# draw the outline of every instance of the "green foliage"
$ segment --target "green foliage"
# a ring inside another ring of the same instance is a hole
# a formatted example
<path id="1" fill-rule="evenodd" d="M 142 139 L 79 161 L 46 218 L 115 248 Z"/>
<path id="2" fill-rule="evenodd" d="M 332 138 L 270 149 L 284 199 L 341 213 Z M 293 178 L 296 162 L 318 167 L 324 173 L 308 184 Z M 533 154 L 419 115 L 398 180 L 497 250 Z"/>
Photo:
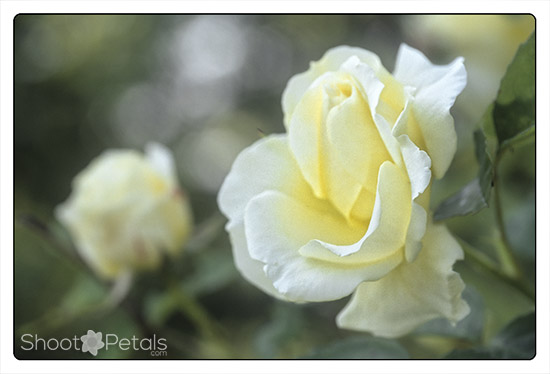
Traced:
<path id="1" fill-rule="evenodd" d="M 534 261 L 529 255 L 535 251 L 528 247 L 524 265 L 519 263 L 510 244 L 518 240 L 509 240 L 501 206 L 503 198 L 498 187 L 506 188 L 505 179 L 499 179 L 497 173 L 508 170 L 501 161 L 505 153 L 510 155 L 505 166 L 509 166 L 513 155 L 512 151 L 518 147 L 533 144 L 535 135 L 535 34 L 528 41 L 521 45 L 502 80 L 496 100 L 489 106 L 478 125 L 479 129 L 474 134 L 475 155 L 479 166 L 477 177 L 452 196 L 441 203 L 434 215 L 434 219 L 445 219 L 457 216 L 475 214 L 489 205 L 492 193 L 494 193 L 495 217 L 499 236 L 493 246 L 498 261 L 496 262 L 485 253 L 463 242 L 467 262 L 458 268 L 465 281 L 476 286 L 483 298 L 486 310 L 483 316 L 485 323 L 481 342 L 489 342 L 485 344 L 476 344 L 472 348 L 452 351 L 446 358 L 453 359 L 531 359 L 534 355 L 535 329 L 534 314 L 519 318 L 503 328 L 512 319 L 533 309 L 534 294 L 528 281 L 522 274 L 521 268 L 531 271 Z M 526 211 L 529 218 L 533 215 L 533 210 L 531 206 Z M 522 201 L 522 207 L 533 202 Z M 519 235 L 518 229 L 514 227 L 513 234 Z M 517 158 L 515 165 L 524 164 Z M 524 189 L 521 196 L 525 199 Z"/>
<path id="2" fill-rule="evenodd" d="M 387 339 L 372 337 L 362 337 L 354 336 L 336 342 L 316 350 L 310 354 L 301 358 L 308 359 L 405 359 L 409 358 L 407 351 L 397 341 Z"/>
<path id="3" fill-rule="evenodd" d="M 201 256 L 197 258 L 195 269 L 184 281 L 186 289 L 191 293 L 198 296 L 214 292 L 222 288 L 231 282 L 236 278 L 238 273 L 234 267 L 230 251 L 226 251 L 206 250 Z"/>
<path id="4" fill-rule="evenodd" d="M 493 114 L 496 133 L 499 143 L 502 144 L 506 141 L 513 138 L 531 126 L 535 124 L 535 33 L 528 40 L 528 41 L 519 47 L 518 51 L 501 82 L 500 89 L 495 104 Z"/>
<path id="5" fill-rule="evenodd" d="M 177 298 L 172 297 L 173 295 L 167 291 L 162 293 L 150 293 L 145 300 L 144 307 L 144 315 L 149 324 L 156 327 L 165 324 L 168 319 L 178 308 L 178 302 Z"/>
<path id="6" fill-rule="evenodd" d="M 76 312 L 91 305 L 100 303 L 107 295 L 105 288 L 100 285 L 97 281 L 87 274 L 80 274 L 78 278 L 74 282 L 71 288 L 64 297 L 63 304 L 68 310 L 71 309 Z"/>
<path id="7" fill-rule="evenodd" d="M 495 274 L 488 272 L 486 268 L 477 264 L 470 256 L 471 250 L 463 243 L 463 247 L 466 253 L 466 261 L 459 263 L 455 268 L 460 274 L 467 286 L 464 297 L 468 297 L 468 288 L 475 288 L 483 300 L 483 313 L 481 317 L 483 321 L 483 334 L 480 341 L 487 342 L 491 340 L 497 333 L 514 319 L 522 315 L 532 312 L 534 309 L 533 301 L 528 298 L 521 290 L 506 282 L 500 277 Z M 476 304 L 473 304 L 471 313 L 478 314 L 477 308 Z M 469 315 L 466 319 L 470 319 Z"/>
<path id="8" fill-rule="evenodd" d="M 536 351 L 536 315 L 534 312 L 525 316 L 519 317 L 511 323 L 496 336 L 492 341 L 491 345 L 496 348 L 509 352 L 510 356 L 514 356 L 522 358 L 534 358 Z"/>
<path id="9" fill-rule="evenodd" d="M 465 215 L 474 214 L 488 206 L 493 179 L 493 166 L 487 145 L 487 140 L 484 134 L 481 130 L 474 131 L 475 152 L 479 167 L 478 176 L 459 191 L 441 203 L 434 213 L 434 220 L 440 220 L 459 215 Z"/>
<path id="10" fill-rule="evenodd" d="M 465 350 L 455 350 L 445 357 L 448 359 L 531 359 L 535 356 L 536 350 L 536 317 L 534 312 L 516 319 L 502 330 L 493 338 L 488 346 L 482 347 L 478 347 Z"/>
<path id="11" fill-rule="evenodd" d="M 270 358 L 276 358 L 281 357 L 283 347 L 299 334 L 304 324 L 304 317 L 300 307 L 290 305 L 281 305 L 281 303 L 277 303 L 273 312 L 271 321 L 263 326 L 259 329 L 255 338 L 255 348 L 261 357 Z"/>

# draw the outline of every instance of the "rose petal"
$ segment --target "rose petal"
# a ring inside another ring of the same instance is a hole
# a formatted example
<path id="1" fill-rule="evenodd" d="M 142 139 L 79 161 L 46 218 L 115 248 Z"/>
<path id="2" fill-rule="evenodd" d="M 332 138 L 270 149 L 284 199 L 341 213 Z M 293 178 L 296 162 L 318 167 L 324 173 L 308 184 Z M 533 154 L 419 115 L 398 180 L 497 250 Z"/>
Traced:
<path id="1" fill-rule="evenodd" d="M 405 105 L 396 122 L 394 127 L 392 129 L 392 135 L 396 138 L 402 135 L 407 135 L 415 145 L 422 149 L 426 148 L 423 136 L 419 126 L 412 112 L 412 108 L 414 105 L 415 98 L 413 96 L 415 89 L 411 87 L 407 87 L 404 89 L 405 101 Z"/>
<path id="2" fill-rule="evenodd" d="M 384 89 L 384 84 L 379 79 L 376 74 L 376 71 L 386 73 L 386 71 L 380 64 L 376 69 L 370 66 L 369 64 L 362 62 L 360 58 L 355 55 L 345 61 L 340 68 L 342 71 L 347 72 L 352 75 L 359 85 L 364 97 L 367 102 L 369 107 L 375 108 L 378 106 L 381 93 Z"/>
<path id="3" fill-rule="evenodd" d="M 274 287 L 288 299 L 294 301 L 324 301 L 337 299 L 348 295 L 364 280 L 373 277 L 378 278 L 396 266 L 404 258 L 400 251 L 386 257 L 384 262 L 374 263 L 369 267 L 344 267 L 302 256 L 298 250 L 313 238 L 328 240 L 349 240 L 361 234 L 352 228 L 341 218 L 328 212 L 324 212 L 312 209 L 287 195 L 276 191 L 267 191 L 253 198 L 247 206 L 245 216 L 245 231 L 249 250 L 251 257 L 266 264 L 264 270 L 273 283 Z"/>
<path id="4" fill-rule="evenodd" d="M 346 171 L 330 143 L 327 133 L 327 127 L 330 122 L 330 114 L 342 105 L 341 100 L 347 101 L 347 90 L 353 91 L 353 87 L 345 86 L 346 94 L 342 93 L 338 85 L 352 84 L 337 73 L 325 73 L 315 81 L 305 93 L 295 109 L 288 129 L 289 145 L 304 177 L 311 186 L 317 198 L 330 200 L 344 216 L 349 217 L 354 205 L 358 198 L 363 187 L 351 174 Z"/>
<path id="5" fill-rule="evenodd" d="M 407 135 L 402 135 L 398 137 L 403 158 L 407 171 L 411 185 L 412 200 L 416 199 L 419 195 L 425 191 L 431 180 L 431 160 L 427 153 L 419 149 L 410 139 Z"/>
<path id="6" fill-rule="evenodd" d="M 403 166 L 403 162 L 399 143 L 392 133 L 391 127 L 387 120 L 381 115 L 377 113 L 374 113 L 374 121 L 375 123 L 381 138 L 385 144 L 386 148 L 391 156 L 394 163 L 400 166 Z"/>
<path id="7" fill-rule="evenodd" d="M 171 151 L 165 146 L 159 143 L 152 142 L 145 145 L 145 155 L 147 159 L 154 169 L 166 178 L 170 180 L 175 180 L 175 166 L 173 157 Z"/>
<path id="8" fill-rule="evenodd" d="M 410 186 L 405 173 L 392 163 L 388 161 L 381 166 L 378 181 L 377 193 L 372 216 L 368 229 L 361 239 L 350 245 L 336 245 L 332 242 L 317 237 L 301 249 L 300 253 L 305 256 L 341 264 L 355 265 L 383 260 L 387 256 L 401 249 L 405 243 L 411 212 Z"/>
<path id="9" fill-rule="evenodd" d="M 218 205 L 223 213 L 232 220 L 237 221 L 242 220 L 246 204 L 256 195 L 266 190 L 278 190 L 296 196 L 302 197 L 306 202 L 313 198 L 310 187 L 304 179 L 289 149 L 285 134 L 271 135 L 261 139 L 241 152 L 234 162 L 232 168 L 221 187 L 218 197 Z"/>
<path id="10" fill-rule="evenodd" d="M 432 160 L 432 169 L 436 178 L 440 178 L 444 175 L 450 164 L 456 150 L 456 134 L 454 128 L 454 121 L 449 111 L 459 93 L 463 90 L 466 84 L 466 71 L 463 64 L 463 58 L 458 58 L 448 65 L 441 66 L 433 65 L 421 52 L 406 45 L 402 44 L 399 50 L 394 75 L 402 84 L 411 86 L 416 88 L 413 112 L 426 144 L 426 149 Z"/>
<path id="11" fill-rule="evenodd" d="M 423 243 L 423 248 L 416 260 L 411 263 L 405 262 L 380 280 L 373 282 L 363 282 L 357 289 L 348 305 L 341 311 L 337 318 L 337 323 L 339 327 L 370 332 L 376 335 L 389 338 L 397 337 L 407 333 L 426 321 L 443 316 L 456 323 L 469 313 L 469 307 L 461 297 L 464 285 L 458 273 L 452 270 L 453 264 L 464 256 L 462 250 L 445 226 L 429 224 Z"/>
<path id="12" fill-rule="evenodd" d="M 319 61 L 311 63 L 309 68 L 306 72 L 293 76 L 287 84 L 282 96 L 282 104 L 284 115 L 284 123 L 287 130 L 290 123 L 290 119 L 293 113 L 295 108 L 310 85 L 320 76 L 326 72 L 338 70 L 341 65 L 349 58 L 356 55 L 361 61 L 367 64 L 376 72 L 381 66 L 379 58 L 373 53 L 360 48 L 345 46 L 340 46 L 328 50 Z"/>
<path id="13" fill-rule="evenodd" d="M 244 223 L 242 221 L 236 224 L 230 222 L 226 225 L 226 229 L 229 234 L 232 247 L 233 256 L 236 267 L 245 279 L 263 291 L 270 295 L 280 299 L 286 300 L 287 299 L 274 288 L 272 282 L 265 274 L 263 270 L 264 263 L 251 258 L 249 253 L 245 235 Z"/>
<path id="14" fill-rule="evenodd" d="M 346 171 L 371 193 L 375 193 L 379 168 L 384 161 L 390 160 L 390 156 L 378 132 L 373 120 L 367 103 L 354 87 L 350 96 L 339 105 L 331 110 L 327 118 L 327 127 L 329 143 L 339 162 Z"/>
<path id="15" fill-rule="evenodd" d="M 408 262 L 412 262 L 416 259 L 422 248 L 422 240 L 426 232 L 427 218 L 427 212 L 423 207 L 415 202 L 413 202 L 412 205 L 411 217 L 407 233 L 405 249 L 405 257 Z"/>

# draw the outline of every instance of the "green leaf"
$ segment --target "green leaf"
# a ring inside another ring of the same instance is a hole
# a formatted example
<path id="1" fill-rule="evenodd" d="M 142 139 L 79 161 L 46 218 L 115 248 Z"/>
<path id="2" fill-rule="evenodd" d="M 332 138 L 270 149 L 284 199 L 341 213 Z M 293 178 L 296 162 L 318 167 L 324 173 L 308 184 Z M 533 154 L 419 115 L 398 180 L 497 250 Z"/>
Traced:
<path id="1" fill-rule="evenodd" d="M 477 177 L 456 193 L 443 201 L 436 209 L 434 215 L 434 220 L 441 220 L 453 217 L 474 214 L 488 206 L 492 184 L 493 174 L 493 166 L 487 145 L 487 141 L 482 131 L 478 130 L 474 133 L 475 149 L 476 157 L 480 165 Z"/>
<path id="2" fill-rule="evenodd" d="M 339 341 L 319 349 L 304 357 L 304 359 L 405 359 L 409 358 L 408 352 L 397 341 L 373 337 L 352 337 Z"/>
<path id="3" fill-rule="evenodd" d="M 505 75 L 501 81 L 501 86 L 497 98 L 497 103 L 505 105 L 517 99 L 527 99 L 534 98 L 535 94 L 535 77 L 536 37 L 534 32 L 525 43 L 520 45 L 513 60 L 508 67 Z"/>
<path id="4" fill-rule="evenodd" d="M 443 220 L 452 217 L 473 214 L 488 206 L 488 202 L 484 199 L 479 178 L 476 178 L 470 182 L 459 191 L 442 202 L 436 209 L 434 216 L 435 221 Z"/>
<path id="5" fill-rule="evenodd" d="M 530 314 L 520 317 L 515 320 L 498 333 L 491 341 L 487 347 L 477 347 L 465 350 L 455 350 L 445 357 L 447 359 L 531 359 L 535 356 L 536 340 L 536 323 L 535 312 Z"/>
<path id="6" fill-rule="evenodd" d="M 498 139 L 501 144 L 514 137 L 531 126 L 534 126 L 535 118 L 535 104 L 534 100 L 530 100 L 526 101 L 522 100 L 517 100 L 507 105 L 503 106 L 496 104 L 494 110 L 494 120 L 497 133 Z"/>
<path id="7" fill-rule="evenodd" d="M 523 44 L 519 48 L 502 81 L 493 111 L 493 115 L 496 133 L 500 144 L 513 137 L 535 124 L 535 33 Z"/>

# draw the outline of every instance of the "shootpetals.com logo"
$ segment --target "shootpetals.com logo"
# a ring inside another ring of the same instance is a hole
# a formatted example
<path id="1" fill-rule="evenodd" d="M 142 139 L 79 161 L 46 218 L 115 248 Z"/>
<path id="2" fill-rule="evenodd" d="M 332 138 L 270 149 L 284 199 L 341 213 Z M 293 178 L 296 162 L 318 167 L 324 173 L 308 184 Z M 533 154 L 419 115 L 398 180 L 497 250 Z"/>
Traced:
<path id="1" fill-rule="evenodd" d="M 87 334 L 82 336 L 80 339 L 83 343 L 81 348 L 83 352 L 90 352 L 93 356 L 97 356 L 97 350 L 102 348 L 106 345 L 102 341 L 102 333 L 100 332 L 96 333 L 92 330 L 88 330 Z"/>
<path id="2" fill-rule="evenodd" d="M 67 351 L 72 350 L 76 350 L 89 353 L 94 356 L 97 356 L 99 350 L 105 349 L 107 351 L 116 347 L 121 350 L 149 351 L 151 356 L 156 357 L 163 357 L 167 356 L 167 342 L 165 338 L 158 338 L 154 334 L 152 338 L 138 338 L 134 336 L 131 338 L 120 338 L 115 334 L 107 333 L 104 337 L 102 332 L 96 332 L 93 330 L 88 330 L 86 334 L 79 337 L 76 335 L 70 338 L 65 338 L 59 339 L 55 338 L 45 339 L 40 337 L 36 334 L 25 334 L 21 336 L 21 349 L 28 351 L 35 350 L 48 350 L 52 351 L 59 350 Z"/>

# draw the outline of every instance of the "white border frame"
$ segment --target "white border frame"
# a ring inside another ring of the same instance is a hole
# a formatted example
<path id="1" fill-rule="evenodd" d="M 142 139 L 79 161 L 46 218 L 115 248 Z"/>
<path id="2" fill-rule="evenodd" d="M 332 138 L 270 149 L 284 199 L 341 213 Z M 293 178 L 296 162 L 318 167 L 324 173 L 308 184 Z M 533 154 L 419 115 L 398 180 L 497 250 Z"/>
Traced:
<path id="1" fill-rule="evenodd" d="M 282 372 L 321 373 L 358 373 L 368 371 L 383 373 L 405 372 L 412 373 L 550 373 L 549 338 L 550 231 L 548 227 L 550 207 L 549 200 L 550 185 L 549 108 L 549 40 L 550 2 L 544 1 L 438 1 L 247 1 L 27 1 L 1 0 L 0 5 L 0 36 L 1 40 L 0 63 L 1 84 L 0 97 L 0 322 L 0 373 L 85 373 L 98 372 L 147 373 L 151 372 L 190 373 L 222 372 L 227 373 L 278 373 Z M 174 361 L 151 360 L 147 361 L 117 360 L 89 361 L 19 361 L 13 355 L 13 135 L 13 18 L 19 13 L 207 13 L 213 9 L 221 13 L 391 13 L 397 10 L 407 13 L 533 13 L 537 20 L 537 118 L 541 126 L 537 126 L 537 356 L 531 361 L 446 361 L 442 360 L 424 361 L 287 361 L 228 361 L 220 360 Z"/>

